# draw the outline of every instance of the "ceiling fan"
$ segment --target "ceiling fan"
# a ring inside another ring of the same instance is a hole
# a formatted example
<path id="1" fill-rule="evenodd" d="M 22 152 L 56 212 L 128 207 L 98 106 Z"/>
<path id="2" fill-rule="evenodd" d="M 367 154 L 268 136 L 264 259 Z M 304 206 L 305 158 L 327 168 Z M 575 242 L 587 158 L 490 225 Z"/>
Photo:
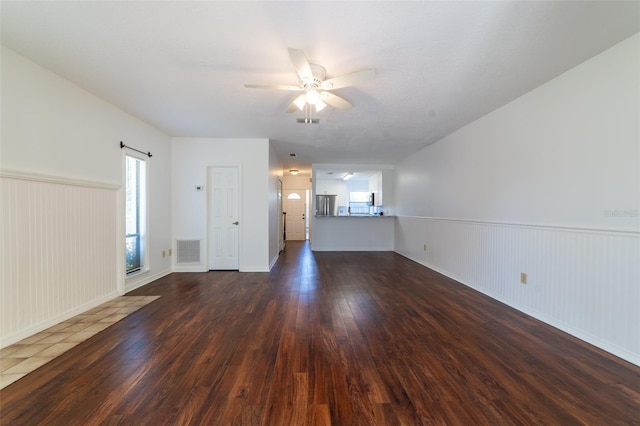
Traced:
<path id="1" fill-rule="evenodd" d="M 306 105 L 314 106 L 316 111 L 320 111 L 328 105 L 344 110 L 350 109 L 354 106 L 346 100 L 330 92 L 332 90 L 351 86 L 374 77 L 376 72 L 372 69 L 366 69 L 326 80 L 326 72 L 325 68 L 317 64 L 310 63 L 301 49 L 289 48 L 289 54 L 299 79 L 298 85 L 267 85 L 245 84 L 245 88 L 270 89 L 303 92 L 291 103 L 286 112 L 290 113 L 298 110 L 303 110 Z"/>

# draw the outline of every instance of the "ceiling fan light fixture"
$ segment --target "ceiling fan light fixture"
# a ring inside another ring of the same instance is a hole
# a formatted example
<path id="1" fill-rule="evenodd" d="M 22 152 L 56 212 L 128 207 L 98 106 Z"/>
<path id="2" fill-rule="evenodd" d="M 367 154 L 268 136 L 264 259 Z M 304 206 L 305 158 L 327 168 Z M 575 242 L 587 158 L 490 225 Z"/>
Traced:
<path id="1" fill-rule="evenodd" d="M 313 89 L 311 89 L 306 92 L 306 102 L 312 105 L 315 105 L 320 99 L 320 95 L 317 90 Z"/>
<path id="2" fill-rule="evenodd" d="M 300 95 L 294 100 L 294 104 L 302 111 L 305 105 L 306 101 L 305 95 Z"/>

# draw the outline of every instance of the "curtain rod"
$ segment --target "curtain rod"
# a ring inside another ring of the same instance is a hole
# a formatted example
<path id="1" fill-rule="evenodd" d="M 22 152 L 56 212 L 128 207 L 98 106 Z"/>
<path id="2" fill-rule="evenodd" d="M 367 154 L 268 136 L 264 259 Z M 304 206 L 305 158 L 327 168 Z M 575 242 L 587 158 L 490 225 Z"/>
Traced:
<path id="1" fill-rule="evenodd" d="M 124 142 L 120 141 L 120 148 L 128 148 L 132 150 L 148 156 L 150 159 L 152 156 L 153 155 L 149 152 L 144 152 L 126 145 L 125 146 Z"/>

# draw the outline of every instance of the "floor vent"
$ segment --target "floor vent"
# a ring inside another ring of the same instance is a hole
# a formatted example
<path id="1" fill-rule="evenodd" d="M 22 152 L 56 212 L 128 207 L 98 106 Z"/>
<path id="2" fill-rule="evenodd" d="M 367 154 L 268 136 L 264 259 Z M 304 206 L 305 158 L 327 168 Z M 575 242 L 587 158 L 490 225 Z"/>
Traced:
<path id="1" fill-rule="evenodd" d="M 200 263 L 200 240 L 177 240 L 176 249 L 177 247 L 177 264 L 188 263 Z"/>

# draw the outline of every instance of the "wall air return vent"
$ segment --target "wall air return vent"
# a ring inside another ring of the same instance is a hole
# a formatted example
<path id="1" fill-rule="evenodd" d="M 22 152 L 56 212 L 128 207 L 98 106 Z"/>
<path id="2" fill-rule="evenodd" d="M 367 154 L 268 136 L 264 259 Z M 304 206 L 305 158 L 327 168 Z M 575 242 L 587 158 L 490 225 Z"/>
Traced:
<path id="1" fill-rule="evenodd" d="M 196 239 L 189 240 L 176 240 L 177 257 L 176 264 L 192 263 L 200 263 L 200 240 Z"/>

